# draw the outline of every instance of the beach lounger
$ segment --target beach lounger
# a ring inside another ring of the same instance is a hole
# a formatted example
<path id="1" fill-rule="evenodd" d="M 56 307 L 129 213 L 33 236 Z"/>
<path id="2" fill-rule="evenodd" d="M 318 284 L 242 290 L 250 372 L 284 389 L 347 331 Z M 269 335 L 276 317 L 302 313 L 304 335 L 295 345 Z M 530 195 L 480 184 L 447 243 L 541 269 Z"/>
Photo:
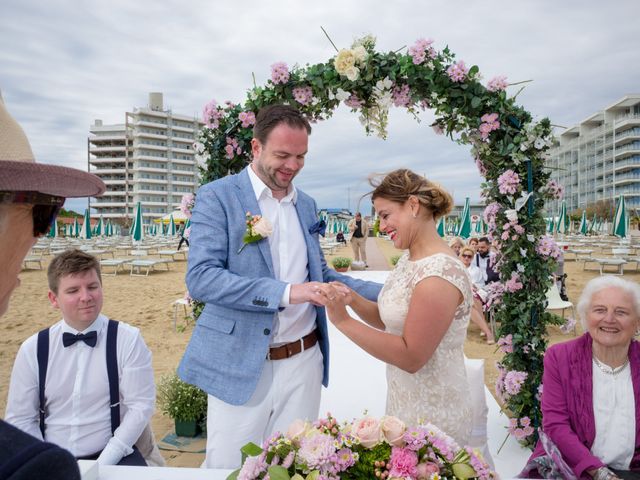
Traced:
<path id="1" fill-rule="evenodd" d="M 151 270 L 155 270 L 155 266 L 160 265 L 165 265 L 168 272 L 170 260 L 166 259 L 142 259 L 140 260 L 132 260 L 127 263 L 130 267 L 130 276 L 147 276 Z M 146 270 L 144 274 L 141 273 L 143 269 Z M 135 269 L 136 273 L 133 273 Z"/>
<path id="2" fill-rule="evenodd" d="M 594 258 L 589 261 L 598 263 L 599 267 L 600 275 L 608 274 L 615 275 L 623 275 L 624 273 L 623 268 L 627 261 L 623 259 L 615 258 Z M 617 268 L 617 271 L 613 272 L 607 272 L 606 269 L 607 266 L 612 266 Z"/>
<path id="3" fill-rule="evenodd" d="M 162 257 L 167 257 L 172 258 L 170 259 L 174 261 L 176 260 L 175 256 L 177 255 L 182 256 L 183 261 L 187 259 L 185 250 L 158 250 L 157 254 Z"/>
<path id="4" fill-rule="evenodd" d="M 131 260 L 125 259 L 105 259 L 100 261 L 101 268 L 102 272 L 102 275 L 116 276 L 120 269 L 124 269 L 124 265 Z M 103 269 L 103 267 L 114 267 L 113 273 L 106 273 Z"/>
<path id="5" fill-rule="evenodd" d="M 22 263 L 22 269 L 28 269 L 32 268 L 35 269 L 35 267 L 30 267 L 30 264 L 37 265 L 37 269 L 42 270 L 43 268 L 42 264 L 43 256 L 42 250 L 39 254 L 30 255 L 25 258 Z"/>

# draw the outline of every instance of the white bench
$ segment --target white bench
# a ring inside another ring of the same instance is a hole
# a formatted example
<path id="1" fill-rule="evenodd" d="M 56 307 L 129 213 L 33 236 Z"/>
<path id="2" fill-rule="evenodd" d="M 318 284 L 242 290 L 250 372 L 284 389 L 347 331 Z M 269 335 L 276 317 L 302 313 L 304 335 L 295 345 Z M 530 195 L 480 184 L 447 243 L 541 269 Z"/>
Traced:
<path id="1" fill-rule="evenodd" d="M 169 257 L 172 261 L 176 260 L 175 256 L 182 256 L 182 260 L 186 260 L 186 254 L 185 250 L 158 250 L 157 254 L 162 257 Z"/>
<path id="2" fill-rule="evenodd" d="M 123 265 L 127 263 L 131 260 L 125 259 L 117 259 L 105 259 L 100 261 L 101 267 L 114 267 L 114 271 L 111 273 L 106 273 L 102 270 L 102 275 L 116 276 L 119 270 L 124 269 Z"/>

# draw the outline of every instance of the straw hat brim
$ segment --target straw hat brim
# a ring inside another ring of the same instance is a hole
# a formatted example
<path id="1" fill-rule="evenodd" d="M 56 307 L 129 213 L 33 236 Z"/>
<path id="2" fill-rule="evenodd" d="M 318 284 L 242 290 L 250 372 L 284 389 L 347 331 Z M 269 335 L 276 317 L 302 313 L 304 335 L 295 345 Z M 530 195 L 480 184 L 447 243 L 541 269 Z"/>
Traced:
<path id="1" fill-rule="evenodd" d="M 95 175 L 72 168 L 38 163 L 0 160 L 0 191 L 33 191 L 66 198 L 99 196 L 106 190 L 105 184 Z"/>

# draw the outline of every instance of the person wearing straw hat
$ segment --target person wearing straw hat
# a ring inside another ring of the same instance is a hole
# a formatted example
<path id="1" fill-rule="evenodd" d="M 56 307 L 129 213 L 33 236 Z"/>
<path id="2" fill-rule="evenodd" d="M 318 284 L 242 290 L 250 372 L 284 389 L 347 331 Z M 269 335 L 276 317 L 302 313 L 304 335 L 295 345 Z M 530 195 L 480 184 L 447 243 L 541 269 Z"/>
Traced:
<path id="1" fill-rule="evenodd" d="M 105 190 L 105 185 L 97 176 L 75 169 L 59 166 L 36 163 L 28 140 L 23 130 L 8 112 L 0 94 L 0 264 L 2 268 L 0 275 L 0 317 L 6 313 L 12 291 L 19 285 L 18 275 L 21 269 L 22 261 L 38 238 L 48 233 L 51 225 L 66 198 L 93 196 L 101 195 Z M 0 419 L 0 478 L 13 480 L 24 479 L 34 480 L 43 479 L 81 479 L 77 464 L 72 454 L 54 444 L 43 442 Z"/>

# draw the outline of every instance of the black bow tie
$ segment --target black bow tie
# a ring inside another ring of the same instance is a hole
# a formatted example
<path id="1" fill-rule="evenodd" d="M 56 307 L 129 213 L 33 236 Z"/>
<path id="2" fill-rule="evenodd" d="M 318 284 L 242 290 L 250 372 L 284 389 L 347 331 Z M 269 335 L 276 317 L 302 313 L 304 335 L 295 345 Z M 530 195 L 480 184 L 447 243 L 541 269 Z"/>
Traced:
<path id="1" fill-rule="evenodd" d="M 92 331 L 85 334 L 79 334 L 75 335 L 71 333 L 67 332 L 63 333 L 63 346 L 66 347 L 70 346 L 74 344 L 78 341 L 83 341 L 91 347 L 95 347 L 97 340 L 97 331 Z"/>

